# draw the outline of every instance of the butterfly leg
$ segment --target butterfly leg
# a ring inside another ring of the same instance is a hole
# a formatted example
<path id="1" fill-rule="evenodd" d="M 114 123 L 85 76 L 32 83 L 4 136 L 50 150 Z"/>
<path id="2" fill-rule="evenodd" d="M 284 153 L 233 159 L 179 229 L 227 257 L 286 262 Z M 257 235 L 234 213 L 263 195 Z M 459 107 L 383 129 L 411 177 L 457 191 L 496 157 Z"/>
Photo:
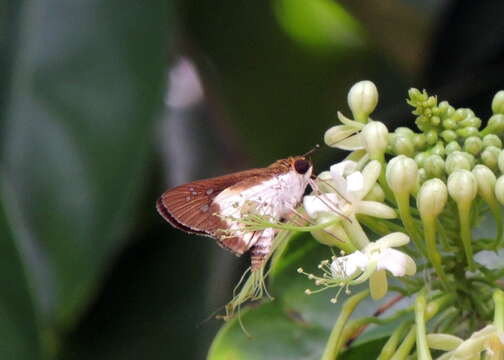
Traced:
<path id="1" fill-rule="evenodd" d="M 250 251 L 251 265 L 252 271 L 256 270 L 262 266 L 267 259 L 270 254 L 273 240 L 275 235 L 275 231 L 270 228 L 264 230 L 259 238 L 255 244 L 251 247 Z"/>

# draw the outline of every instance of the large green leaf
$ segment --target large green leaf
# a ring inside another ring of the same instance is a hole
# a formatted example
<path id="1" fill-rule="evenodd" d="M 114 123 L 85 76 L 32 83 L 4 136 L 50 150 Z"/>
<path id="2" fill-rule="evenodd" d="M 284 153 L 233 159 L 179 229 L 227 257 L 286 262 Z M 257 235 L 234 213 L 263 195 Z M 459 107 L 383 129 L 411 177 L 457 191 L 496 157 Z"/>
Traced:
<path id="1" fill-rule="evenodd" d="M 11 89 L 4 120 L 1 160 L 3 182 L 2 191 L 5 210 L 9 218 L 16 214 L 16 221 L 12 222 L 12 236 L 1 239 L 17 249 L 25 269 L 13 267 L 10 271 L 13 277 L 24 271 L 35 291 L 34 300 L 44 327 L 67 327 L 72 324 L 92 297 L 108 262 L 125 240 L 125 234 L 133 225 L 134 206 L 139 198 L 150 157 L 151 137 L 156 114 L 162 104 L 168 16 L 167 1 L 132 2 L 88 0 L 82 1 L 45 0 L 25 3 L 21 10 Z"/>

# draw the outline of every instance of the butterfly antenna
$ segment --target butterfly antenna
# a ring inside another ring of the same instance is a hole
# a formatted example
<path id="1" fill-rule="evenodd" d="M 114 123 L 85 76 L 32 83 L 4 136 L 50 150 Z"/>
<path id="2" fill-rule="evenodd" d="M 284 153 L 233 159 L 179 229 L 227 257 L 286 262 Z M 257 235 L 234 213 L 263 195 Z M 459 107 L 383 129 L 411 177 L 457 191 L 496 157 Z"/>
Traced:
<path id="1" fill-rule="evenodd" d="M 306 157 L 310 155 L 316 151 L 320 149 L 320 145 L 318 144 L 315 145 L 315 146 L 306 153 L 301 156 Z"/>

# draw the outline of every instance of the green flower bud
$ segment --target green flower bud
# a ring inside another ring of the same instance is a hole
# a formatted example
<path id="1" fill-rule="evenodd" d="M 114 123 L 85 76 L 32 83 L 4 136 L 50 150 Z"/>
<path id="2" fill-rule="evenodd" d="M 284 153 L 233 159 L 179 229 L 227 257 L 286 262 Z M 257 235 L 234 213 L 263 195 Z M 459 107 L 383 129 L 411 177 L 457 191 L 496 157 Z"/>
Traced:
<path id="1" fill-rule="evenodd" d="M 412 137 L 413 143 L 415 148 L 420 149 L 424 148 L 425 147 L 427 142 L 426 137 L 424 134 L 416 134 Z"/>
<path id="2" fill-rule="evenodd" d="M 355 120 L 362 122 L 366 122 L 369 116 L 374 110 L 378 102 L 378 91 L 374 83 L 367 80 L 358 82 L 353 85 L 348 94 L 348 104 L 354 116 Z"/>
<path id="3" fill-rule="evenodd" d="M 419 167 L 423 167 L 426 159 L 429 155 L 428 153 L 424 152 L 420 152 L 415 156 L 415 160 L 418 166 Z"/>
<path id="4" fill-rule="evenodd" d="M 504 173 L 504 151 L 501 151 L 498 158 L 498 167 L 501 173 Z"/>
<path id="5" fill-rule="evenodd" d="M 467 114 L 466 113 L 466 109 L 460 108 L 455 111 L 451 117 L 458 123 L 462 121 L 462 120 L 466 118 Z"/>
<path id="6" fill-rule="evenodd" d="M 406 127 L 398 127 L 394 132 L 395 134 L 399 136 L 403 136 L 409 139 L 410 139 L 416 134 L 410 128 Z"/>
<path id="7" fill-rule="evenodd" d="M 467 117 L 463 120 L 460 122 L 459 126 L 466 127 L 473 127 L 477 129 L 481 126 L 481 120 L 473 114 L 472 116 Z"/>
<path id="8" fill-rule="evenodd" d="M 502 114 L 496 114 L 489 118 L 489 120 L 486 128 L 490 133 L 497 134 L 502 134 L 504 131 L 504 115 Z"/>
<path id="9" fill-rule="evenodd" d="M 438 107 L 439 113 L 445 115 L 445 118 L 450 118 L 453 114 L 455 111 L 455 110 L 447 101 L 443 101 L 439 103 Z M 448 127 L 446 128 L 450 128 L 452 127 Z"/>
<path id="10" fill-rule="evenodd" d="M 456 121 L 450 118 L 445 118 L 447 119 L 444 119 L 442 124 L 445 129 L 449 130 L 453 130 L 457 128 L 457 124 Z"/>
<path id="11" fill-rule="evenodd" d="M 459 151 L 461 150 L 461 146 L 455 141 L 453 141 L 446 145 L 445 150 L 445 154 L 447 155 L 455 151 Z"/>
<path id="12" fill-rule="evenodd" d="M 434 145 L 438 140 L 438 135 L 436 131 L 434 130 L 430 130 L 426 135 L 426 139 L 428 144 L 430 145 Z"/>
<path id="13" fill-rule="evenodd" d="M 502 147 L 502 142 L 498 135 L 493 134 L 489 134 L 483 137 L 483 147 L 494 146 L 501 149 Z"/>
<path id="14" fill-rule="evenodd" d="M 424 164 L 424 168 L 426 172 L 427 177 L 430 178 L 440 178 L 444 177 L 445 173 L 445 161 L 438 155 L 430 155 L 425 159 Z"/>
<path id="15" fill-rule="evenodd" d="M 415 161 L 411 158 L 404 155 L 399 155 L 390 160 L 387 165 L 386 172 L 386 178 L 390 188 L 395 193 L 412 193 L 415 189 L 417 182 L 417 177 L 418 167 Z"/>
<path id="16" fill-rule="evenodd" d="M 488 167 L 494 171 L 498 171 L 498 159 L 500 155 L 501 151 L 500 149 L 494 146 L 489 146 L 485 148 L 485 149 L 481 154 L 480 156 L 483 163 L 484 164 Z"/>
<path id="17" fill-rule="evenodd" d="M 418 185 L 419 185 L 425 182 L 428 178 L 426 170 L 423 168 L 419 168 L 418 170 L 417 181 L 417 187 L 419 187 Z"/>
<path id="18" fill-rule="evenodd" d="M 382 158 L 388 144 L 388 130 L 386 126 L 382 123 L 378 121 L 371 121 L 365 125 L 361 133 L 363 140 L 364 145 L 371 159 L 378 159 Z"/>
<path id="19" fill-rule="evenodd" d="M 481 197 L 488 203 L 494 202 L 494 190 L 496 182 L 496 178 L 493 172 L 489 168 L 484 165 L 477 164 L 473 169 L 472 172 L 477 182 L 478 187 L 478 191 Z"/>
<path id="20" fill-rule="evenodd" d="M 372 201 L 376 201 L 382 203 L 384 202 L 385 198 L 385 194 L 383 190 L 379 184 L 377 183 L 376 182 L 368 193 L 364 198 L 364 200 Z"/>
<path id="21" fill-rule="evenodd" d="M 434 155 L 438 155 L 442 157 L 444 156 L 445 152 L 444 146 L 442 142 L 440 140 L 435 146 L 431 148 L 430 153 Z"/>
<path id="22" fill-rule="evenodd" d="M 458 135 L 464 138 L 466 138 L 472 136 L 478 136 L 479 134 L 478 128 L 470 126 L 468 127 L 466 127 L 459 129 L 456 131 Z"/>
<path id="23" fill-rule="evenodd" d="M 504 114 L 504 90 L 499 90 L 494 96 L 491 107 L 492 107 L 492 112 L 495 114 Z"/>
<path id="24" fill-rule="evenodd" d="M 475 156 L 479 154 L 482 151 L 483 147 L 483 142 L 480 137 L 475 136 L 471 136 L 466 139 L 464 143 L 464 150 L 469 153 Z"/>
<path id="25" fill-rule="evenodd" d="M 500 205 L 504 205 L 504 174 L 497 179 L 495 186 L 495 194 L 497 198 L 497 200 L 502 204 Z"/>
<path id="26" fill-rule="evenodd" d="M 414 154 L 415 150 L 413 143 L 410 139 L 404 136 L 400 135 L 399 135 L 395 137 L 393 147 L 395 153 L 398 154 L 402 154 L 407 156 L 411 156 Z"/>
<path id="27" fill-rule="evenodd" d="M 432 116 L 430 120 L 430 122 L 432 126 L 436 127 L 441 123 L 441 119 L 437 116 Z"/>
<path id="28" fill-rule="evenodd" d="M 473 165 L 472 163 L 465 154 L 468 154 L 463 152 L 457 151 L 455 151 L 448 155 L 447 160 L 446 158 L 445 169 L 447 174 L 450 174 L 456 170 L 460 169 L 471 170 Z"/>
<path id="29" fill-rule="evenodd" d="M 447 188 L 444 182 L 439 179 L 435 178 L 426 181 L 421 187 L 418 193 L 417 198 L 417 207 L 420 212 L 420 215 L 423 217 L 427 216 L 436 217 L 442 212 L 445 206 L 447 201 L 448 193 Z"/>
<path id="30" fill-rule="evenodd" d="M 447 185 L 450 196 L 458 203 L 466 204 L 473 201 L 477 194 L 477 184 L 476 180 L 474 176 L 470 171 L 463 169 L 457 169 L 450 174 Z"/>
<path id="31" fill-rule="evenodd" d="M 441 136 L 446 143 L 456 140 L 458 136 L 456 132 L 452 130 L 445 130 L 441 132 Z"/>

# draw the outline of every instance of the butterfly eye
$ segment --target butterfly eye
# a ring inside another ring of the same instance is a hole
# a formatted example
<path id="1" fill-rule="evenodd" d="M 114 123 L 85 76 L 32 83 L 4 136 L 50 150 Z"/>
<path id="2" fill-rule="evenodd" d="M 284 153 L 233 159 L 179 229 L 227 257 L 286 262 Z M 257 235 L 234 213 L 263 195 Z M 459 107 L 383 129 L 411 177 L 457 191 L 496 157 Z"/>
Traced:
<path id="1" fill-rule="evenodd" d="M 310 168 L 310 164 L 309 161 L 303 159 L 299 159 L 294 162 L 294 167 L 297 173 L 301 174 L 305 174 L 308 170 Z"/>

